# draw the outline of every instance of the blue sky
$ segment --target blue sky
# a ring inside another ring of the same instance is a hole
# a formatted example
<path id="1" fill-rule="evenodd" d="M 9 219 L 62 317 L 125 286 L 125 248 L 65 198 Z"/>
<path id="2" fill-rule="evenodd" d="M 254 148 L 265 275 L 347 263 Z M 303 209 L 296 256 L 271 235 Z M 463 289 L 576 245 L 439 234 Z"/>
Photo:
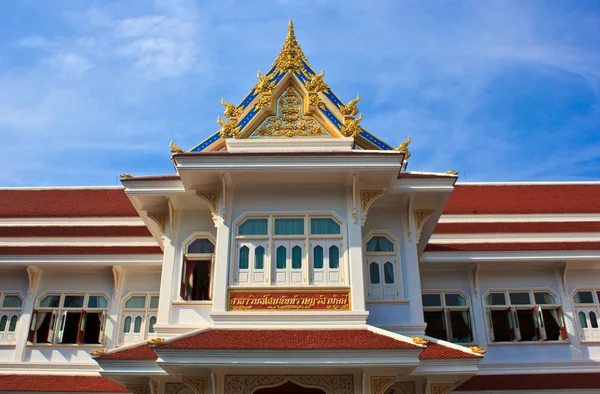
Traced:
<path id="1" fill-rule="evenodd" d="M 158 174 L 173 173 L 168 144 L 171 139 L 187 150 L 217 130 L 216 116 L 222 114 L 221 97 L 237 104 L 256 82 L 256 70 L 267 71 L 284 41 L 288 18 L 293 18 L 299 42 L 315 70 L 325 69 L 325 79 L 346 102 L 360 93 L 364 127 L 394 146 L 412 136 L 410 170 L 437 171 L 458 170 L 462 181 L 507 181 L 600 180 L 600 4 L 596 1 L 352 1 L 205 1 L 151 0 L 122 1 L 50 0 L 5 0 L 0 3 L 0 186 L 75 185 L 116 185 L 119 173 Z"/>

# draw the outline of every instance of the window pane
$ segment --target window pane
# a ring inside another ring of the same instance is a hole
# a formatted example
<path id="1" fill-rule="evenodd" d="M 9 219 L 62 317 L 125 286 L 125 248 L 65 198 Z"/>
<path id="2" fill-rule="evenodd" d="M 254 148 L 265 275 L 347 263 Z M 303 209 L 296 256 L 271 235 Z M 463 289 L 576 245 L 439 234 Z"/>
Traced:
<path id="1" fill-rule="evenodd" d="M 255 253 L 254 268 L 257 269 L 264 269 L 264 259 L 265 251 L 264 247 L 260 246 L 255 248 Z"/>
<path id="2" fill-rule="evenodd" d="M 337 246 L 331 246 L 329 249 L 329 268 L 332 269 L 338 269 L 339 267 L 339 260 L 340 256 L 339 249 Z"/>
<path id="3" fill-rule="evenodd" d="M 88 308 L 107 308 L 108 304 L 108 300 L 103 296 L 97 295 L 93 295 L 95 296 L 88 296 Z"/>
<path id="4" fill-rule="evenodd" d="M 125 303 L 125 308 L 128 309 L 145 309 L 146 297 L 147 296 L 131 296 Z"/>
<path id="5" fill-rule="evenodd" d="M 444 311 L 424 311 L 424 318 L 426 325 L 425 335 L 439 339 L 447 340 L 446 335 Z"/>
<path id="6" fill-rule="evenodd" d="M 578 314 L 581 327 L 584 328 L 588 328 L 587 320 L 586 317 L 585 313 L 580 311 Z"/>
<path id="7" fill-rule="evenodd" d="M 393 284 L 394 282 L 394 267 L 392 263 L 387 261 L 384 265 L 384 282 L 387 284 Z"/>
<path id="8" fill-rule="evenodd" d="M 454 343 L 468 343 L 472 341 L 471 336 L 470 321 L 468 309 L 464 311 L 450 311 L 451 331 L 451 337 L 449 340 Z"/>
<path id="9" fill-rule="evenodd" d="M 22 307 L 22 301 L 20 297 L 13 295 L 6 295 L 4 298 L 3 304 L 3 308 L 18 308 Z"/>
<path id="10" fill-rule="evenodd" d="M 592 328 L 598 328 L 598 324 L 596 314 L 593 312 L 589 312 L 590 323 Z"/>
<path id="11" fill-rule="evenodd" d="M 276 268 L 279 269 L 285 269 L 286 267 L 286 249 L 284 246 L 280 246 L 277 248 L 276 255 Z"/>
<path id="12" fill-rule="evenodd" d="M 311 234 L 319 235 L 324 234 L 341 234 L 341 230 L 340 226 L 337 222 L 330 218 L 311 218 Z"/>
<path id="13" fill-rule="evenodd" d="M 538 340 L 534 324 L 534 314 L 532 309 L 517 309 L 516 314 L 517 312 L 518 326 L 521 336 L 521 340 L 519 340 L 523 342 L 530 341 L 534 341 Z"/>
<path id="14" fill-rule="evenodd" d="M 151 316 L 149 319 L 149 323 L 148 332 L 150 333 L 154 333 L 154 326 L 156 323 L 157 319 L 155 316 Z"/>
<path id="15" fill-rule="evenodd" d="M 131 317 L 129 316 L 127 316 L 124 320 L 123 332 L 125 333 L 129 333 L 131 328 Z"/>
<path id="16" fill-rule="evenodd" d="M 84 296 L 72 295 L 66 295 L 64 298 L 63 307 L 78 308 L 82 308 L 83 306 L 84 300 Z"/>
<path id="17" fill-rule="evenodd" d="M 301 269 L 302 267 L 302 249 L 298 246 L 294 246 L 292 249 L 292 269 Z"/>
<path id="18" fill-rule="evenodd" d="M 467 303 L 466 298 L 459 294 L 445 294 L 445 298 L 446 306 L 458 306 L 462 307 L 467 306 Z"/>
<path id="19" fill-rule="evenodd" d="M 316 246 L 313 250 L 313 261 L 314 269 L 321 269 L 324 267 L 323 258 L 323 248 L 320 246 Z"/>
<path id="20" fill-rule="evenodd" d="M 150 304 L 149 308 L 152 309 L 158 309 L 159 301 L 159 296 L 150 296 Z"/>
<path id="21" fill-rule="evenodd" d="M 370 263 L 370 283 L 373 284 L 380 284 L 380 275 L 379 264 L 374 262 Z"/>
<path id="22" fill-rule="evenodd" d="M 387 237 L 383 236 L 375 236 L 369 240 L 366 246 L 367 248 L 367 252 L 394 252 L 394 245 L 392 241 L 390 241 Z"/>
<path id="23" fill-rule="evenodd" d="M 594 303 L 594 299 L 593 295 L 591 291 L 580 291 L 575 294 L 574 301 L 577 304 L 592 304 Z"/>
<path id="24" fill-rule="evenodd" d="M 422 294 L 422 302 L 424 307 L 427 307 L 442 306 L 441 298 L 441 294 Z"/>
<path id="25" fill-rule="evenodd" d="M 274 235 L 304 235 L 304 218 L 293 218 L 289 219 L 279 218 L 274 219 Z"/>
<path id="26" fill-rule="evenodd" d="M 8 330 L 9 332 L 13 332 L 15 331 L 18 319 L 19 318 L 15 315 L 13 315 L 10 320 L 9 328 Z"/>
<path id="27" fill-rule="evenodd" d="M 547 340 L 552 341 L 561 340 L 560 323 L 561 316 L 560 315 L 560 311 L 557 309 L 551 309 L 543 308 L 542 313 Z"/>
<path id="28" fill-rule="evenodd" d="M 4 332 L 6 328 L 8 320 L 8 316 L 7 315 L 3 315 L 0 319 L 0 332 Z"/>
<path id="29" fill-rule="evenodd" d="M 509 316 L 510 311 L 502 310 L 491 310 L 490 312 L 492 321 L 492 325 L 494 338 L 494 342 L 502 342 L 511 341 L 511 320 Z"/>
<path id="30" fill-rule="evenodd" d="M 139 316 L 135 318 L 134 323 L 134 333 L 140 333 L 141 329 L 142 318 Z"/>
<path id="31" fill-rule="evenodd" d="M 530 296 L 530 292 L 510 292 L 509 295 L 511 304 L 516 305 L 527 305 L 531 304 Z"/>
<path id="32" fill-rule="evenodd" d="M 487 296 L 486 301 L 488 305 L 506 305 L 506 301 L 505 294 L 503 293 L 491 293 Z"/>
<path id="33" fill-rule="evenodd" d="M 536 305 L 537 304 L 556 304 L 556 299 L 553 295 L 548 292 L 534 292 L 534 297 Z"/>
<path id="34" fill-rule="evenodd" d="M 268 219 L 264 218 L 259 219 L 248 219 L 243 222 L 238 228 L 238 235 L 268 235 Z"/>
<path id="35" fill-rule="evenodd" d="M 188 245 L 187 252 L 188 254 L 199 253 L 214 253 L 214 245 L 209 239 L 205 238 L 197 238 Z"/>
<path id="36" fill-rule="evenodd" d="M 249 267 L 249 248 L 246 246 L 244 246 L 240 248 L 239 262 L 239 269 L 248 269 Z"/>
<path id="37" fill-rule="evenodd" d="M 39 306 L 41 307 L 39 308 L 54 308 L 59 306 L 60 299 L 60 295 L 48 295 L 43 298 L 40 302 Z"/>

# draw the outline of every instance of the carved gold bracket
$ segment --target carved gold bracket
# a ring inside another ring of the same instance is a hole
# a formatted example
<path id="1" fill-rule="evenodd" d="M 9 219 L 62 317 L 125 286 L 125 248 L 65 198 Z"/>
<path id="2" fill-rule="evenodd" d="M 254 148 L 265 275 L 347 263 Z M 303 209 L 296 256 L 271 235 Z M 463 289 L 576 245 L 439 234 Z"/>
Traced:
<path id="1" fill-rule="evenodd" d="M 416 230 L 419 231 L 421 230 L 424 224 L 435 212 L 435 210 L 431 209 L 415 209 L 414 212 L 414 217 Z"/>
<path id="2" fill-rule="evenodd" d="M 371 394 L 384 394 L 385 390 L 391 386 L 397 379 L 396 376 L 372 376 L 371 379 Z"/>
<path id="3" fill-rule="evenodd" d="M 453 390 L 455 388 L 455 384 L 451 383 L 430 383 L 428 393 L 431 394 L 446 394 Z"/>
<path id="4" fill-rule="evenodd" d="M 147 217 L 156 223 L 163 234 L 167 231 L 168 222 L 169 218 L 169 213 L 167 212 L 147 212 Z"/>
<path id="5" fill-rule="evenodd" d="M 383 194 L 383 190 L 361 190 L 360 193 L 361 217 L 361 225 L 365 226 L 364 225 L 369 208 L 374 201 Z"/>
<path id="6" fill-rule="evenodd" d="M 31 265 L 27 267 L 27 271 L 29 280 L 28 297 L 28 299 L 32 300 L 34 296 L 38 286 L 41 274 L 41 270 L 38 266 Z"/>
<path id="7" fill-rule="evenodd" d="M 194 391 L 194 394 L 206 394 L 208 385 L 208 378 L 204 377 L 183 377 L 182 379 L 185 384 Z"/>
<path id="8" fill-rule="evenodd" d="M 215 192 L 196 191 L 197 196 L 203 198 L 208 204 L 212 214 L 212 218 L 214 223 L 214 226 L 217 227 L 218 223 L 219 199 L 219 194 Z"/>
<path id="9" fill-rule="evenodd" d="M 114 283 L 113 297 L 116 299 L 119 299 L 121 294 L 124 281 L 125 269 L 121 266 L 113 266 L 112 268 Z"/>
<path id="10" fill-rule="evenodd" d="M 187 388 L 187 385 L 183 383 L 175 382 L 177 383 L 171 382 L 165 384 L 165 394 L 177 394 L 184 389 Z"/>

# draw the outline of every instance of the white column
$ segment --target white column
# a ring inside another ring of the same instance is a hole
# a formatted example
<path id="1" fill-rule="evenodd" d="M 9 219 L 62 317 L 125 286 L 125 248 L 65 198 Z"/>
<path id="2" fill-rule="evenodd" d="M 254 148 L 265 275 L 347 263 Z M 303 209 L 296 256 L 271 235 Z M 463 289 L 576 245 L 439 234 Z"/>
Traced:
<path id="1" fill-rule="evenodd" d="M 473 340 L 481 349 L 487 349 L 488 340 L 487 339 L 488 332 L 486 324 L 485 308 L 480 289 L 479 288 L 479 278 L 481 275 L 481 268 L 477 269 L 477 274 L 474 268 L 469 270 L 468 274 L 469 278 L 471 293 L 471 311 L 473 319 L 472 324 L 472 332 L 474 337 Z"/>
<path id="2" fill-rule="evenodd" d="M 213 312 L 223 312 L 227 311 L 227 302 L 228 288 L 233 279 L 229 277 L 230 267 L 230 249 L 234 246 L 230 244 L 231 240 L 231 229 L 232 217 L 231 203 L 233 199 L 233 188 L 225 186 L 222 188 L 226 196 L 221 195 L 221 203 L 219 207 L 219 213 L 217 229 L 215 256 L 215 263 L 213 283 L 214 288 L 213 297 Z"/>
<path id="3" fill-rule="evenodd" d="M 25 294 L 25 300 L 17 327 L 15 346 L 14 361 L 23 361 L 24 359 L 31 320 L 37 294 L 38 285 L 43 271 L 39 268 L 34 266 L 32 267 L 27 267 L 29 278 L 29 285 L 28 294 Z"/>
<path id="4" fill-rule="evenodd" d="M 175 278 L 174 275 L 177 260 L 177 247 L 173 245 L 174 241 L 172 239 L 165 237 L 164 239 L 163 260 L 161 278 L 159 304 L 157 319 L 157 324 L 158 326 L 170 324 L 170 314 L 174 291 L 178 288 L 174 285 L 180 282 L 179 278 Z M 156 328 L 160 330 L 160 326 Z"/>
<path id="5" fill-rule="evenodd" d="M 126 269 L 120 266 L 111 267 L 114 278 L 114 283 L 113 296 L 109 306 L 108 315 L 104 332 L 105 332 L 105 339 L 104 348 L 111 349 L 117 346 L 121 331 L 119 326 L 121 306 L 123 298 L 122 290 L 124 287 L 126 273 Z"/>
<path id="6" fill-rule="evenodd" d="M 347 225 L 348 258 L 347 259 L 349 276 L 349 283 L 351 286 L 351 303 L 353 311 L 365 311 L 364 278 L 362 244 L 362 231 L 360 214 L 359 209 L 355 204 L 359 202 L 358 190 L 353 191 L 353 188 L 348 188 L 347 197 L 348 202 L 347 217 L 346 219 Z"/>
<path id="7" fill-rule="evenodd" d="M 424 335 L 425 327 L 421 294 L 421 285 L 419 264 L 417 248 L 418 244 L 411 215 L 410 214 L 403 223 L 407 223 L 408 227 L 405 227 L 404 246 L 402 249 L 404 259 L 403 263 L 405 267 L 406 276 L 405 281 L 407 292 L 407 297 L 409 301 L 410 322 L 414 332 L 411 332 L 412 335 Z M 422 329 L 417 327 L 422 326 Z"/>

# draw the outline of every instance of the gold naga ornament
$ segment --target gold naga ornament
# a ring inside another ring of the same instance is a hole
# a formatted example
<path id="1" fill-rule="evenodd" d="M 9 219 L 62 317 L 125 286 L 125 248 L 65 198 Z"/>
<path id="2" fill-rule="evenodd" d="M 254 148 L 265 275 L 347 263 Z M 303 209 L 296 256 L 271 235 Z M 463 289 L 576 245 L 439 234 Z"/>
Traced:
<path id="1" fill-rule="evenodd" d="M 305 81 L 305 85 L 306 89 L 310 92 L 321 92 L 329 89 L 329 86 L 323 80 L 324 74 L 324 70 L 322 70 L 320 74 L 317 74 L 313 75 L 311 79 Z"/>
<path id="2" fill-rule="evenodd" d="M 356 99 L 352 100 L 346 105 L 339 108 L 341 114 L 345 116 L 355 116 L 357 115 L 359 111 L 358 110 L 357 105 L 360 100 L 360 94 L 359 96 L 358 94 Z"/>
<path id="3" fill-rule="evenodd" d="M 408 152 L 408 147 L 411 142 L 411 140 L 410 135 L 407 140 L 399 145 L 398 148 L 395 148 L 394 151 L 401 151 L 399 152 L 405 151 L 406 153 L 404 158 L 406 159 L 410 158 L 411 155 L 409 151 Z"/>
<path id="4" fill-rule="evenodd" d="M 237 119 L 233 118 L 227 121 L 222 120 L 218 115 L 217 121 L 221 127 L 219 131 L 220 137 L 225 138 L 230 137 L 237 138 L 240 132 L 240 130 L 236 127 L 237 123 Z"/>
<path id="5" fill-rule="evenodd" d="M 450 171 L 445 171 L 445 173 L 444 174 L 456 176 L 458 176 L 458 172 L 457 171 L 449 170 Z"/>
<path id="6" fill-rule="evenodd" d="M 260 71 L 258 71 L 257 76 L 259 80 L 259 82 L 255 85 L 255 89 L 254 87 L 256 93 L 271 93 L 275 86 L 274 86 L 273 82 L 270 81 L 270 77 L 267 75 L 262 75 Z"/>
<path id="7" fill-rule="evenodd" d="M 419 337 L 413 337 L 412 339 L 414 343 L 421 345 L 428 345 L 429 343 L 429 341 L 423 338 Z"/>
<path id="8" fill-rule="evenodd" d="M 242 114 L 243 110 L 244 109 L 235 107 L 233 104 L 226 102 L 222 97 L 221 104 L 225 107 L 224 116 L 228 118 L 236 118 Z"/>
<path id="9" fill-rule="evenodd" d="M 186 153 L 185 152 L 182 148 L 181 148 L 175 144 L 174 143 L 173 141 L 170 141 L 170 149 L 172 154 Z"/>
<path id="10" fill-rule="evenodd" d="M 327 134 L 323 128 L 313 117 L 303 116 L 303 110 L 302 99 L 296 90 L 291 85 L 282 96 L 278 100 L 277 111 L 277 115 L 269 117 L 254 133 L 259 136 L 277 137 L 282 136 L 290 137 L 299 136 L 315 136 Z"/>
<path id="11" fill-rule="evenodd" d="M 355 137 L 360 134 L 362 130 L 360 126 L 360 122 L 364 119 L 362 114 L 357 118 L 349 116 L 344 117 L 344 123 L 341 128 L 341 132 L 347 137 Z"/>

